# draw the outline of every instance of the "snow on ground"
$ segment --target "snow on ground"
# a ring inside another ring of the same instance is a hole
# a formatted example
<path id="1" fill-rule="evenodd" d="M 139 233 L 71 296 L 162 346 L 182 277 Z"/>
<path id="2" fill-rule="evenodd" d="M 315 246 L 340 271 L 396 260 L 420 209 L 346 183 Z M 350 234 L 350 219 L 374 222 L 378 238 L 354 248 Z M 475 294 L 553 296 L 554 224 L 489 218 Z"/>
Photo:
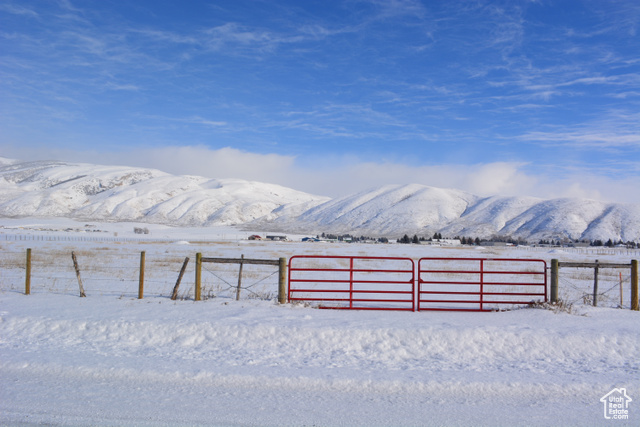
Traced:
<path id="1" fill-rule="evenodd" d="M 335 311 L 314 309 L 298 305 L 278 305 L 274 300 L 218 298 L 198 302 L 188 299 L 175 301 L 155 293 L 139 301 L 133 294 L 92 293 L 87 279 L 87 298 L 80 298 L 72 292 L 59 292 L 38 282 L 29 297 L 0 270 L 0 425 L 43 425 L 169 426 L 182 425 L 240 426 L 539 425 L 637 425 L 640 418 L 640 350 L 639 313 L 605 306 L 596 308 L 575 304 L 571 313 L 534 308 L 492 313 Z M 238 242 L 219 244 L 191 244 L 77 241 L 63 243 L 85 251 L 146 250 L 149 258 L 169 252 L 178 256 L 195 253 L 255 257 L 316 253 L 410 256 L 478 256 L 482 253 L 512 257 L 578 259 L 629 262 L 625 254 L 595 255 L 476 249 L 424 248 L 407 245 L 358 245 Z M 628 420 L 605 420 L 601 398 L 614 388 L 625 388 L 631 399 Z M 29 247 L 36 253 L 50 251 L 62 243 L 42 240 L 0 241 L 3 252 L 14 253 Z M 194 242 L 197 238 L 184 229 L 174 240 Z"/>

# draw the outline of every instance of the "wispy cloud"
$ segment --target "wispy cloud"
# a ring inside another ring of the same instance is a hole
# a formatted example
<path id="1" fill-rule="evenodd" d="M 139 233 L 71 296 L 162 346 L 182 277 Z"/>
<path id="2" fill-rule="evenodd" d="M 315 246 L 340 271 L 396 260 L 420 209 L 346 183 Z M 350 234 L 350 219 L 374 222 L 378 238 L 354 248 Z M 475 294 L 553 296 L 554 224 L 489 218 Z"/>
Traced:
<path id="1" fill-rule="evenodd" d="M 167 30 L 151 29 L 129 28 L 128 31 L 133 34 L 137 34 L 157 42 L 166 42 L 179 45 L 179 44 L 196 45 L 200 43 L 198 38 L 188 34 L 181 34 Z"/>
<path id="2" fill-rule="evenodd" d="M 33 10 L 22 5 L 18 5 L 10 3 L 2 3 L 0 6 L 0 10 L 16 15 L 20 15 L 29 17 L 34 18 L 38 18 L 39 14 Z"/>
<path id="3" fill-rule="evenodd" d="M 628 149 L 640 151 L 640 113 L 636 112 L 629 113 L 625 111 L 613 110 L 606 116 L 590 122 L 572 126 L 557 127 L 548 131 L 530 131 L 520 137 L 519 139 L 547 145 L 565 145 L 577 149 L 607 150 L 614 149 Z"/>
<path id="4" fill-rule="evenodd" d="M 371 19 L 376 20 L 387 19 L 393 17 L 400 17 L 408 15 L 422 17 L 427 14 L 427 9 L 422 2 L 415 0 L 360 0 L 359 3 L 367 3 L 375 7 L 376 9 Z"/>
<path id="5" fill-rule="evenodd" d="M 112 82 L 110 82 L 106 84 L 106 88 L 110 90 L 123 91 L 139 91 L 140 87 L 134 84 L 120 84 Z"/>
<path id="6" fill-rule="evenodd" d="M 280 114 L 286 119 L 278 119 L 269 121 L 265 126 L 291 130 L 303 130 L 314 136 L 364 139 L 371 138 L 377 140 L 381 138 L 404 139 L 403 132 L 416 131 L 415 127 L 402 119 L 387 112 L 381 111 L 369 104 L 348 104 L 326 103 L 309 110 L 303 111 L 287 111 Z M 390 135 L 389 127 L 395 129 L 394 136 Z"/>
<path id="7" fill-rule="evenodd" d="M 250 29 L 236 23 L 231 22 L 222 25 L 207 29 L 202 31 L 206 37 L 205 44 L 209 49 L 218 50 L 228 46 L 234 47 L 243 46 L 249 46 L 262 51 L 271 51 L 283 40 L 268 31 L 262 31 L 255 29 Z"/>
<path id="8" fill-rule="evenodd" d="M 224 127 L 230 125 L 226 121 L 220 120 L 213 120 L 208 118 L 204 118 L 198 115 L 187 117 L 172 117 L 156 115 L 144 115 L 143 118 L 149 120 L 153 122 L 164 123 L 171 122 L 184 124 L 191 125 L 200 125 L 206 127 L 215 128 Z"/>

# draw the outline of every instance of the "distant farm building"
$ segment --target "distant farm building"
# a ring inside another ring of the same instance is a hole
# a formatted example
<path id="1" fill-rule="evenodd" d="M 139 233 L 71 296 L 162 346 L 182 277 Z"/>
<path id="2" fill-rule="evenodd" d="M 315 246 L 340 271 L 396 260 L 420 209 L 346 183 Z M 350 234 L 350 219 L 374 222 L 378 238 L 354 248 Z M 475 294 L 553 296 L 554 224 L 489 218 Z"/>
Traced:
<path id="1" fill-rule="evenodd" d="M 267 235 L 266 238 L 267 240 L 276 241 L 287 241 L 287 237 L 283 235 Z"/>
<path id="2" fill-rule="evenodd" d="M 461 245 L 461 243 L 460 239 L 431 239 L 433 240 L 420 241 L 420 244 L 438 246 L 457 246 Z"/>

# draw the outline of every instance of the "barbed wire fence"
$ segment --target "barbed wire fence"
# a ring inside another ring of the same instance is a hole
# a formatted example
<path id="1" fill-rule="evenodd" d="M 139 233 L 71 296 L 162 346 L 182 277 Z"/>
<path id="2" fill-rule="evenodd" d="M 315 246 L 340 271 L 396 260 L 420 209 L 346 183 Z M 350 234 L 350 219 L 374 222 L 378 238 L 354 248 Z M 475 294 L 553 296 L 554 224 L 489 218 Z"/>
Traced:
<path id="1" fill-rule="evenodd" d="M 195 299 L 196 280 L 195 275 L 196 266 L 178 255 L 147 254 L 139 251 L 102 251 L 98 248 L 93 250 L 3 251 L 0 261 L 0 290 L 33 293 L 49 293 L 69 295 L 78 295 L 79 282 L 72 258 L 72 252 L 76 257 L 81 281 L 87 296 L 109 296 L 133 298 L 152 297 L 171 297 L 176 289 L 178 300 Z M 225 299 L 240 298 L 269 300 L 274 299 L 278 294 L 279 281 L 278 268 L 271 265 L 251 265 L 248 259 L 242 270 L 232 264 L 207 264 L 202 267 L 205 272 L 201 285 L 202 299 L 221 298 Z M 29 290 L 24 289 L 28 275 Z"/>
<path id="2" fill-rule="evenodd" d="M 139 296 L 140 274 L 140 252 L 100 253 L 100 250 L 90 251 L 76 250 L 75 253 L 82 278 L 82 282 L 88 297 L 93 295 L 125 297 L 135 297 Z M 30 293 L 39 293 L 43 292 L 69 295 L 78 293 L 78 281 L 72 260 L 71 251 L 32 251 L 30 266 Z M 184 260 L 177 256 L 160 256 L 156 255 L 146 258 L 144 270 L 144 294 L 150 296 L 170 296 Z M 0 263 L 0 287 L 4 290 L 24 291 L 26 275 L 26 252 L 10 251 L 3 251 Z M 184 288 L 193 287 L 194 281 L 186 278 Z"/>
<path id="3" fill-rule="evenodd" d="M 248 299 L 256 299 L 269 300 L 273 299 L 277 296 L 278 286 L 278 269 L 273 267 L 260 265 L 244 266 L 241 273 L 239 267 L 227 264 L 202 264 L 202 270 L 207 273 L 203 276 L 203 298 L 219 297 L 223 298 L 234 299 L 239 295 L 243 295 Z"/>
<path id="4" fill-rule="evenodd" d="M 269 299 L 273 298 L 271 292 L 265 292 L 267 284 L 263 285 L 259 291 L 257 285 L 263 283 L 268 279 L 275 276 L 275 269 L 277 266 L 277 284 L 275 288 L 278 303 L 286 303 L 286 279 L 287 263 L 286 258 L 270 259 L 245 258 L 243 253 L 240 258 L 212 257 L 203 257 L 200 252 L 196 254 L 195 283 L 195 301 L 202 300 L 202 291 L 203 287 L 202 274 L 203 269 L 207 272 L 221 280 L 224 284 L 218 283 L 217 290 L 222 296 L 225 291 L 230 291 L 234 288 L 230 281 L 223 279 L 217 274 L 213 273 L 213 268 L 206 267 L 205 263 L 216 264 L 216 272 L 222 269 L 218 266 L 231 265 L 238 265 L 237 280 L 237 284 L 235 287 L 235 299 L 239 300 L 243 289 L 250 292 L 250 295 L 254 298 Z M 243 272 L 245 265 L 252 267 L 252 283 L 248 286 L 242 286 Z M 270 269 L 266 275 L 263 270 L 260 274 L 261 267 Z M 274 289 L 270 285 L 269 289 Z"/>
<path id="5" fill-rule="evenodd" d="M 598 288 L 595 296 L 598 307 L 621 308 L 629 309 L 631 307 L 630 288 L 632 278 L 629 269 L 610 269 L 598 271 Z M 566 267 L 562 267 L 559 279 L 560 299 L 570 305 L 574 305 L 579 304 L 589 306 L 594 306 L 594 283 L 593 270 L 587 270 L 579 268 Z"/>

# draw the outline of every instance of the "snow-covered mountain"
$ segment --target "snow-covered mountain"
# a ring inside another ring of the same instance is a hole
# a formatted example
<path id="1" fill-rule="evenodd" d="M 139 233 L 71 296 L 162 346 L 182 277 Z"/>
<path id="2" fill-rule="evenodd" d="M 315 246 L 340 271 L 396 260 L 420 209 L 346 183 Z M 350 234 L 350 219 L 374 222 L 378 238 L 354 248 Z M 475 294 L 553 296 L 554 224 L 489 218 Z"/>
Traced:
<path id="1" fill-rule="evenodd" d="M 310 209 L 299 216 L 295 223 L 295 228 L 301 231 L 307 229 L 329 230 L 335 232 L 381 235 L 387 236 L 407 232 L 432 232 L 441 229 L 459 218 L 465 211 L 469 205 L 476 201 L 477 197 L 461 191 L 441 189 L 414 184 L 400 186 L 391 185 L 328 201 Z M 283 223 L 279 218 L 275 223 Z"/>
<path id="2" fill-rule="evenodd" d="M 323 232 L 360 234 L 393 238 L 406 233 L 429 236 L 436 232 L 449 236 L 489 237 L 493 235 L 507 235 L 532 241 L 542 239 L 571 239 L 640 241 L 640 205 L 607 203 L 583 199 L 559 199 L 547 200 L 528 197 L 479 197 L 459 190 L 435 188 L 416 184 L 386 186 L 335 199 L 312 195 L 276 185 L 233 179 L 211 179 L 193 176 L 176 176 L 152 169 L 107 166 L 49 161 L 21 162 L 0 158 L 0 217 L 61 217 L 97 221 L 131 221 L 183 226 L 239 225 L 249 229 L 265 229 L 314 234 Z"/>
<path id="3" fill-rule="evenodd" d="M 248 223 L 257 219 L 268 221 L 281 216 L 294 217 L 329 198 L 315 196 L 276 185 L 233 179 L 211 179 L 194 176 L 174 176 L 158 170 L 46 161 L 30 162 L 11 162 L 6 159 L 0 163 L 0 217 L 66 217 L 84 220 L 123 221 L 132 221 L 165 224 L 180 226 L 235 225 Z"/>
<path id="4" fill-rule="evenodd" d="M 371 235 L 395 236 L 406 233 L 429 237 L 437 231 L 445 236 L 490 237 L 495 235 L 508 236 L 533 241 L 544 239 L 607 240 L 640 241 L 640 205 L 608 203 L 585 199 L 559 199 L 547 200 L 530 197 L 515 197 L 495 196 L 483 198 L 458 190 L 435 188 L 421 185 L 411 184 L 407 185 L 391 185 L 329 201 L 314 207 L 300 215 L 295 222 L 284 224 L 279 218 L 272 222 L 296 231 L 315 230 Z"/>

